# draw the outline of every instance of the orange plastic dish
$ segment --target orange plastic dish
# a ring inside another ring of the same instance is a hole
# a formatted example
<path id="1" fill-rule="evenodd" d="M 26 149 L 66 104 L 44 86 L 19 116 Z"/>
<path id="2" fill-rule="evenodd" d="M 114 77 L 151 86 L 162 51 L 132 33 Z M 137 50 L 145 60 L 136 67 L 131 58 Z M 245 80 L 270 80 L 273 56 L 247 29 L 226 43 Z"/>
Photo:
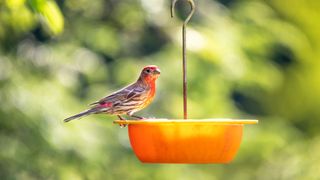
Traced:
<path id="1" fill-rule="evenodd" d="M 116 120 L 115 123 L 128 125 L 129 136 L 131 145 L 136 155 L 141 162 L 148 163 L 228 163 L 233 159 L 239 148 L 241 142 L 243 129 L 243 124 L 257 124 L 258 120 L 245 120 L 223 119 L 191 120 L 177 120 L 155 119 L 149 119 L 145 120 Z"/>

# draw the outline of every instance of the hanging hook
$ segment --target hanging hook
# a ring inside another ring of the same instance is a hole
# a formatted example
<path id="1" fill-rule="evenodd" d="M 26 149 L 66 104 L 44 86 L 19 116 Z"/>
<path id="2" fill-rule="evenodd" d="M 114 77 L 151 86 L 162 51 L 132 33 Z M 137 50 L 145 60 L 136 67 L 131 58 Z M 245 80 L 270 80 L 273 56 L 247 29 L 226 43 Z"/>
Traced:
<path id="1" fill-rule="evenodd" d="M 187 107 L 187 76 L 186 71 L 187 71 L 186 52 L 186 26 L 189 21 L 194 13 L 195 9 L 195 4 L 193 0 L 187 0 L 191 7 L 191 10 L 189 14 L 185 20 L 182 27 L 182 49 L 183 73 L 183 105 L 184 119 L 186 119 L 188 118 Z M 171 7 L 171 17 L 175 16 L 174 15 L 175 3 L 176 5 L 177 0 L 172 0 Z"/>
<path id="2" fill-rule="evenodd" d="M 190 13 L 189 14 L 186 19 L 185 18 L 184 25 L 185 25 L 189 22 L 195 11 L 195 4 L 193 0 L 187 0 L 190 5 L 191 9 Z M 178 0 L 172 0 L 171 7 L 171 16 L 173 19 L 175 10 L 175 5 Z"/>

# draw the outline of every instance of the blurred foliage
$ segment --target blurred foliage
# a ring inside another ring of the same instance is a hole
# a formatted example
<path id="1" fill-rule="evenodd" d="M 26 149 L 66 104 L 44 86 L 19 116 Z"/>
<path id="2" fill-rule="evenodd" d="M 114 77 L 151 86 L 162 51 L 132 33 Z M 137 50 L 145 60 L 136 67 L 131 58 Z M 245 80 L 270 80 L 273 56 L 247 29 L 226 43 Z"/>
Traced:
<path id="1" fill-rule="evenodd" d="M 170 18 L 170 2 L 154 0 L 124 0 L 118 1 L 90 0 L 0 0 L 0 7 L 0 159 L 0 179 L 196 179 L 306 179 L 311 180 L 320 178 L 319 166 L 320 162 L 320 67 L 320 27 L 320 2 L 308 0 L 304 1 L 266 0 L 240 1 L 228 0 L 213 1 L 207 0 L 196 1 L 197 11 L 189 24 L 187 42 L 188 54 L 189 108 L 190 118 L 213 118 L 218 117 L 241 118 L 256 118 L 260 120 L 259 125 L 246 127 L 243 142 L 238 155 L 230 165 L 195 165 L 141 164 L 133 154 L 129 144 L 126 130 L 112 124 L 115 117 L 103 115 L 90 116 L 68 124 L 61 122 L 65 117 L 85 109 L 87 104 L 135 80 L 141 68 L 148 64 L 156 64 L 161 68 L 162 74 L 158 82 L 157 97 L 152 105 L 138 114 L 149 117 L 182 118 L 182 100 L 181 79 L 171 77 L 181 77 L 181 21 L 190 7 L 179 1 L 177 7 L 178 18 Z"/>

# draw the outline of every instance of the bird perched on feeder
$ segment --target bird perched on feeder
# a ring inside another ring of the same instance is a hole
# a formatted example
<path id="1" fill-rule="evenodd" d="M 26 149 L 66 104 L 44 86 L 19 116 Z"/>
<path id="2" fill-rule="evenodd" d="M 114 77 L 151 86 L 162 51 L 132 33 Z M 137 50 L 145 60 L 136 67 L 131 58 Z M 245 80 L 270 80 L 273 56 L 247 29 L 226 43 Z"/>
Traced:
<path id="1" fill-rule="evenodd" d="M 144 108 L 150 104 L 154 98 L 156 90 L 156 82 L 155 82 L 160 75 L 160 70 L 157 66 L 153 65 L 148 65 L 143 68 L 137 81 L 103 98 L 102 99 L 91 104 L 91 108 L 85 111 L 65 119 L 63 120 L 66 122 L 85 116 L 92 114 L 99 114 L 103 113 L 113 115 L 117 115 L 121 120 L 125 120 L 121 115 L 125 114 L 129 116 L 134 118 L 143 119 L 143 117 L 132 115 L 136 112 Z"/>

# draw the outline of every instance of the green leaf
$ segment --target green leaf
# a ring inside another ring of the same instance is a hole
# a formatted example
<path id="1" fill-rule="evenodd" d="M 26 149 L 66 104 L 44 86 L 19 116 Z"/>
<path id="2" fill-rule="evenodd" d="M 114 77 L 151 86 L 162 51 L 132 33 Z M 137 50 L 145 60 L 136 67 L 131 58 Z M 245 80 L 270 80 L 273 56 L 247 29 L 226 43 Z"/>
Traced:
<path id="1" fill-rule="evenodd" d="M 62 14 L 59 8 L 55 2 L 54 1 L 36 0 L 32 0 L 30 1 L 29 1 L 31 6 L 35 11 L 39 13 L 40 16 L 42 21 L 46 26 L 50 33 L 54 34 L 52 35 L 57 35 L 61 33 L 63 31 L 64 25 L 64 19 Z"/>

